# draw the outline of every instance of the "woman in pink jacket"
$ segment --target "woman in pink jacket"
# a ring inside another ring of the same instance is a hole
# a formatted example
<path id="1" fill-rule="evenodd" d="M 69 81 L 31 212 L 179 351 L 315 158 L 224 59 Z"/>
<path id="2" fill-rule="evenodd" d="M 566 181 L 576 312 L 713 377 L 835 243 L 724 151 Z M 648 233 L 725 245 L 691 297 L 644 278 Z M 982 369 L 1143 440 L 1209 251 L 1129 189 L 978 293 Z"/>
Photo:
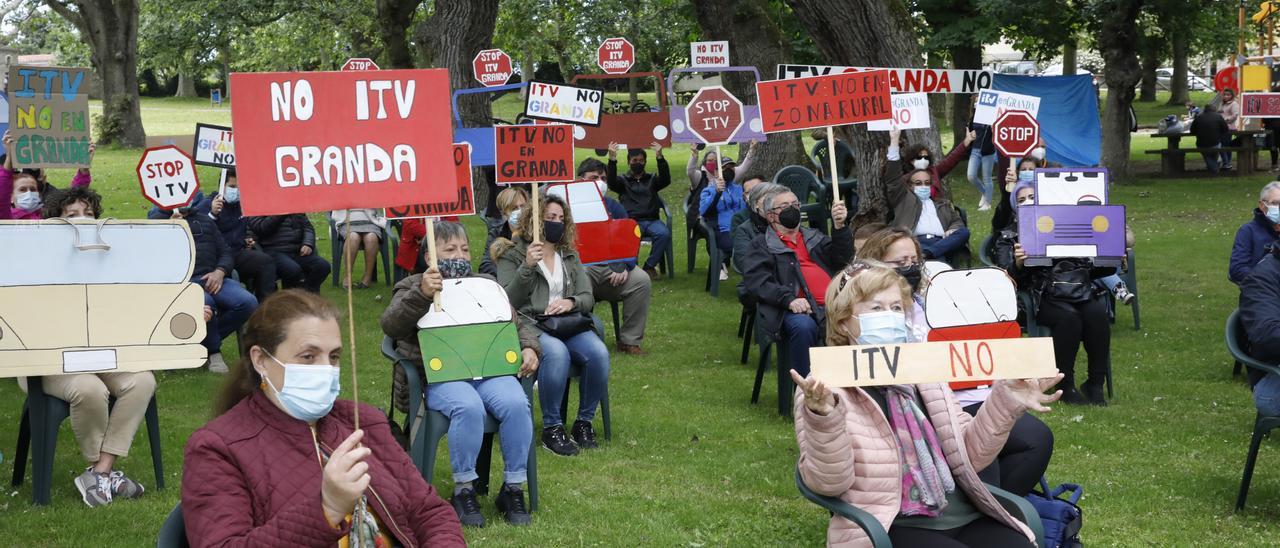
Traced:
<path id="1" fill-rule="evenodd" d="M 800 454 L 798 468 L 804 483 L 817 494 L 838 497 L 876 516 L 895 546 L 960 547 L 1033 547 L 1034 533 L 1006 512 L 977 476 L 976 470 L 986 467 L 999 452 L 1012 425 L 1025 410 L 1049 411 L 1045 405 L 1057 400 L 1062 393 L 1043 394 L 1062 377 L 1033 380 L 997 381 L 987 401 L 974 418 L 963 411 L 945 384 L 900 385 L 832 390 L 815 378 L 803 378 L 791 371 L 797 386 L 794 415 Z M 857 262 L 835 277 L 827 290 L 827 345 L 894 344 L 909 340 L 904 311 L 910 300 L 910 286 L 895 271 L 879 263 Z M 856 524 L 834 515 L 828 527 L 828 546 L 870 546 L 870 540 Z"/>
<path id="2" fill-rule="evenodd" d="M 12 161 L 13 138 L 7 130 L 3 135 L 4 155 L 3 167 L 0 171 L 0 220 L 42 220 L 43 203 L 55 189 L 45 179 L 44 169 L 26 170 L 14 173 Z M 91 180 L 90 170 L 86 168 L 79 168 L 72 180 L 71 187 L 89 186 Z M 91 144 L 89 148 L 90 162 L 93 157 L 95 146 Z"/>

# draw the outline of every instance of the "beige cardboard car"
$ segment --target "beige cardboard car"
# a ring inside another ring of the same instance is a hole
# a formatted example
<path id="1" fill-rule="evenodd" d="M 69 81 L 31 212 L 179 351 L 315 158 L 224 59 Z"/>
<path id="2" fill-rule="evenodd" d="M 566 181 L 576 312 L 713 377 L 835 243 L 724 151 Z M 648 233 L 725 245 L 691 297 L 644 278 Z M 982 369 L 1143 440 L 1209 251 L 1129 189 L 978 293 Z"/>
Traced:
<path id="1" fill-rule="evenodd" d="M 181 221 L 51 219 L 40 221 L 0 221 L 0 248 L 5 256 L 0 262 L 0 377 L 38 376 L 77 373 L 119 372 L 200 367 L 207 358 L 207 350 L 199 343 L 206 335 L 203 288 L 189 282 L 194 265 L 194 245 L 188 225 Z"/>

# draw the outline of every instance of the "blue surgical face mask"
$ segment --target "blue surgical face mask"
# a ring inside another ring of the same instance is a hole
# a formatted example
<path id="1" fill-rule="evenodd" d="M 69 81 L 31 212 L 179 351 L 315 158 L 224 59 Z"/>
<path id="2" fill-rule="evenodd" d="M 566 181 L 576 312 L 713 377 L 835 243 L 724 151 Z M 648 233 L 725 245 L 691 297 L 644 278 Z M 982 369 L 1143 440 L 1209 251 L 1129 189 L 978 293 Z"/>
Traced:
<path id="1" fill-rule="evenodd" d="M 339 368 L 325 365 L 285 364 L 267 352 L 267 355 L 283 367 L 285 371 L 283 389 L 277 389 L 267 376 L 263 377 L 271 388 L 287 414 L 304 422 L 313 423 L 329 413 L 340 391 Z"/>
<path id="2" fill-rule="evenodd" d="M 903 312 L 884 311 L 878 312 L 861 314 L 857 316 L 859 324 L 860 333 L 857 339 L 858 344 L 869 345 L 898 344 L 908 342 L 908 330 Z"/>
<path id="3" fill-rule="evenodd" d="M 1265 216 L 1273 223 L 1280 224 L 1280 206 L 1268 206 Z"/>
<path id="4" fill-rule="evenodd" d="M 20 193 L 16 196 L 15 203 L 18 208 L 28 212 L 34 211 L 40 208 L 42 204 L 41 196 L 38 192 L 32 191 Z"/>
<path id="5" fill-rule="evenodd" d="M 511 212 L 508 217 L 508 222 L 509 226 L 513 228 L 517 226 L 520 218 L 520 209 L 516 209 Z"/>
<path id="6" fill-rule="evenodd" d="M 1018 172 L 1018 181 L 1020 182 L 1029 183 L 1033 181 L 1034 177 L 1034 170 L 1023 170 Z"/>
<path id="7" fill-rule="evenodd" d="M 225 201 L 229 203 L 239 203 L 240 197 L 238 187 L 227 187 L 226 192 L 224 196 Z"/>
<path id="8" fill-rule="evenodd" d="M 913 186 L 913 191 L 917 198 L 923 201 L 930 199 L 931 193 L 931 186 Z"/>

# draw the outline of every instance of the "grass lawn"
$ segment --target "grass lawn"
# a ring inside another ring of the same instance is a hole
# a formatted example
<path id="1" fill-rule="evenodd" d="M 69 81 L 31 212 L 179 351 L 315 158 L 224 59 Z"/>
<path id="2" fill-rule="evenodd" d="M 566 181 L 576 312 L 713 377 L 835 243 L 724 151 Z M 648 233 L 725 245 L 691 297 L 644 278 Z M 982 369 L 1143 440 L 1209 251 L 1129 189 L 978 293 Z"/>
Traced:
<path id="1" fill-rule="evenodd" d="M 1230 377 L 1231 361 L 1222 342 L 1223 322 L 1236 303 L 1237 291 L 1225 278 L 1231 239 L 1267 177 L 1163 180 L 1148 174 L 1114 187 L 1113 201 L 1125 204 L 1136 236 L 1144 330 L 1134 331 L 1129 309 L 1122 309 L 1112 333 L 1116 395 L 1108 409 L 1058 406 L 1045 417 L 1058 440 L 1048 479 L 1084 484 L 1085 540 L 1092 545 L 1273 545 L 1280 513 L 1280 452 L 1272 441 L 1264 444 L 1246 513 L 1231 513 L 1254 415 L 1247 385 Z M 558 458 L 540 449 L 541 507 L 531 528 L 517 530 L 501 523 L 489 499 L 482 500 L 490 527 L 466 532 L 472 543 L 511 546 L 616 545 L 701 546 L 814 546 L 823 543 L 828 514 L 799 497 L 792 480 L 797 451 L 791 421 L 777 416 L 771 372 L 757 407 L 748 404 L 755 367 L 737 364 L 735 275 L 714 300 L 701 290 L 707 261 L 700 250 L 698 270 L 690 276 L 684 269 L 685 241 L 676 239 L 677 278 L 655 283 L 644 359 L 614 354 L 611 383 L 614 440 L 575 459 Z M 144 497 L 92 510 L 84 506 L 70 480 L 84 468 L 68 424 L 62 427 L 54 469 L 52 504 L 43 508 L 30 505 L 30 481 L 0 497 L 0 528 L 13 545 L 141 546 L 150 544 L 169 510 L 179 499 L 183 444 L 192 431 L 210 419 L 211 400 L 222 378 L 200 370 L 158 372 L 167 489 L 155 490 L 145 434 L 139 433 L 131 454 L 119 466 L 149 488 Z M 389 400 L 390 368 L 377 352 L 381 336 L 377 319 L 390 293 L 382 284 L 355 294 L 360 394 L 364 400 L 384 408 Z M 141 218 L 146 210 L 134 177 L 138 150 L 101 150 L 94 165 L 95 188 L 104 194 L 109 215 L 119 218 Z M 228 111 L 202 111 L 207 102 L 144 101 L 143 118 L 152 133 L 187 133 L 196 121 L 228 122 Z M 1 477 L 11 474 L 23 393 L 11 382 L 0 382 L 0 427 Z M 974 247 L 988 231 L 989 215 L 976 211 L 977 195 L 958 177 L 952 184 L 958 203 L 970 209 Z M 443 445 L 434 483 L 444 491 L 452 488 Z M 670 205 L 680 203 L 686 190 L 680 175 L 664 197 Z M 483 240 L 479 219 L 467 219 L 475 252 Z M 331 254 L 321 215 L 312 215 L 321 236 L 320 253 Z M 676 173 L 686 160 L 687 147 L 678 147 L 669 156 Z M 344 397 L 350 397 L 350 359 L 344 355 Z M 324 295 L 341 304 L 346 297 L 326 283 Z M 212 172 L 203 172 L 207 192 L 217 183 Z M 55 172 L 51 180 L 64 185 L 70 173 Z M 223 355 L 234 358 L 234 344 L 228 341 Z M 608 308 L 598 308 L 608 324 Z M 1153 163 L 1138 168 L 1153 173 Z"/>

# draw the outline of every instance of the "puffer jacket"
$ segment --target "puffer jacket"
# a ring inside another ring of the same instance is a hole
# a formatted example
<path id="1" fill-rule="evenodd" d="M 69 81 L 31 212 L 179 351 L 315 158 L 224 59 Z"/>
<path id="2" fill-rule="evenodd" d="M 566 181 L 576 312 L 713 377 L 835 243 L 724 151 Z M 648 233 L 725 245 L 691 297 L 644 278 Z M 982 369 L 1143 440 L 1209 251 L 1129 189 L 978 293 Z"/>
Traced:
<path id="1" fill-rule="evenodd" d="M 255 391 L 227 412 L 195 431 L 185 447 L 181 495 L 185 525 L 192 546 L 334 546 L 349 533 L 350 525 L 332 529 L 323 513 L 321 493 L 322 471 L 309 426 L 278 409 L 262 391 Z M 425 481 L 393 437 L 383 412 L 362 403 L 360 411 L 363 444 L 373 452 L 365 459 L 372 482 L 366 492 L 368 506 L 382 524 L 383 530 L 404 546 L 466 546 L 459 522 L 452 507 Z M 356 403 L 339 399 L 330 412 L 315 424 L 315 435 L 324 451 L 331 452 L 353 432 L 353 414 Z"/>
<path id="2" fill-rule="evenodd" d="M 497 280 L 506 290 L 510 302 L 521 315 L 529 319 L 544 313 L 549 303 L 550 288 L 539 266 L 528 267 L 524 263 L 529 242 L 520 237 L 514 241 L 503 239 L 495 241 L 493 251 L 497 258 Z M 564 283 L 563 297 L 573 300 L 575 311 L 590 314 L 594 306 L 594 299 L 591 281 L 575 250 L 570 246 L 556 247 L 562 258 Z"/>
<path id="3" fill-rule="evenodd" d="M 795 429 L 800 451 L 798 470 L 806 485 L 816 493 L 836 497 L 874 515 L 887 532 L 899 512 L 901 504 L 902 469 L 897 439 L 881 407 L 862 388 L 834 389 L 837 402 L 833 411 L 825 416 L 814 414 L 805 406 L 803 390 L 797 389 L 794 399 Z M 1006 512 L 976 474 L 992 462 L 1003 446 L 1014 423 L 1026 410 L 1007 391 L 995 389 L 974 418 L 963 411 L 948 388 L 942 384 L 921 384 L 916 387 L 958 486 L 980 512 L 1022 533 L 1034 543 L 1034 532 Z M 854 547 L 871 546 L 870 540 L 855 523 L 834 515 L 829 522 L 827 546 Z"/>
<path id="4" fill-rule="evenodd" d="M 383 332 L 395 340 L 397 352 L 415 365 L 420 379 L 426 377 L 420 347 L 418 343 L 418 330 L 417 323 L 428 311 L 434 301 L 420 291 L 422 274 L 414 274 L 400 281 L 394 286 L 391 300 L 381 317 L 380 321 Z M 531 349 L 541 355 L 541 348 L 538 339 L 539 332 L 530 319 L 515 314 L 521 349 Z M 393 387 L 394 401 L 398 410 L 408 412 L 408 395 L 405 377 L 398 366 L 393 373 Z M 493 280 L 492 276 L 478 274 L 477 277 Z"/>
<path id="5" fill-rule="evenodd" d="M 892 209 L 891 225 L 915 232 L 923 207 L 921 200 L 911 191 L 910 177 L 887 175 L 882 178 L 886 199 Z M 943 199 L 941 194 L 935 192 L 932 200 L 935 204 L 939 220 L 944 230 L 948 232 L 966 227 L 958 212 L 950 201 Z M 901 160 L 887 160 L 886 173 L 897 173 L 901 171 Z"/>
<path id="6" fill-rule="evenodd" d="M 1280 299 L 1280 259 L 1276 249 L 1261 259 L 1248 277 L 1240 283 L 1239 308 L 1241 320 L 1249 346 L 1248 351 L 1249 355 L 1266 363 L 1280 362 L 1280 310 L 1275 305 Z M 1248 368 L 1251 384 L 1256 384 L 1264 375 L 1259 371 Z"/>
<path id="7" fill-rule="evenodd" d="M 1255 208 L 1253 219 L 1240 227 L 1236 233 L 1229 261 L 1229 279 L 1239 286 L 1253 269 L 1267 254 L 1267 247 L 1275 245 L 1280 236 L 1277 225 L 1271 222 L 1260 209 Z"/>
<path id="8" fill-rule="evenodd" d="M 260 216 L 247 218 L 247 226 L 254 234 L 260 247 L 265 251 L 294 255 L 298 254 L 303 244 L 310 247 L 316 252 L 316 236 L 314 228 L 305 214 L 290 214 L 285 215 Z"/>

